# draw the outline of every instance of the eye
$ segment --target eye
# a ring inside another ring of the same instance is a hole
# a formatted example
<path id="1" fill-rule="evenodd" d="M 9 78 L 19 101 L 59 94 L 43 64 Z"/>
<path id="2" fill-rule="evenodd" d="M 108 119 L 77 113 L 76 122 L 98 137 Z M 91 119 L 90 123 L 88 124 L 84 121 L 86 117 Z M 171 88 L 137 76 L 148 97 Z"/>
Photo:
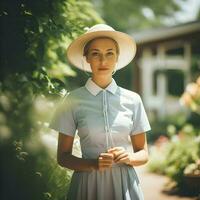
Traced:
<path id="1" fill-rule="evenodd" d="M 115 54 L 112 52 L 108 52 L 107 55 L 109 56 L 113 56 Z"/>
<path id="2" fill-rule="evenodd" d="M 94 57 L 100 56 L 99 55 L 99 53 L 95 52 L 94 52 L 90 54 Z"/>

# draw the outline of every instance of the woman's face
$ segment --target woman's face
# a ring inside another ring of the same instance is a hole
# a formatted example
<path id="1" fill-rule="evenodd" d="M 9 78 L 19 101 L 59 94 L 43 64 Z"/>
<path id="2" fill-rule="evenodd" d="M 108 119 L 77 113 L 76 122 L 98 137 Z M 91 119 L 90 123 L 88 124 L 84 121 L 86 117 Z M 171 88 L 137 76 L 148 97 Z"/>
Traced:
<path id="1" fill-rule="evenodd" d="M 97 38 L 92 41 L 88 49 L 88 51 L 86 57 L 87 62 L 90 64 L 93 75 L 97 76 L 106 75 L 112 76 L 112 71 L 113 73 L 117 60 L 118 56 L 116 43 L 111 39 L 107 38 Z"/>

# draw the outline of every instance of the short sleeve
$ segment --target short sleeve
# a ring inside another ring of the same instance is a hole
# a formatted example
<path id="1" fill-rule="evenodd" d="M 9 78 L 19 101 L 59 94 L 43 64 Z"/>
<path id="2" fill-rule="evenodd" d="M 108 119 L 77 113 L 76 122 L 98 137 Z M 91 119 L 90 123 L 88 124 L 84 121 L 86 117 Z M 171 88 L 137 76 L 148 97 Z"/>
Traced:
<path id="1" fill-rule="evenodd" d="M 72 136 L 74 137 L 76 130 L 77 127 L 73 109 L 74 109 L 74 103 L 73 103 L 69 93 L 68 93 L 61 101 L 56 110 L 50 123 L 49 128 L 53 129 L 66 135 Z"/>
<path id="2" fill-rule="evenodd" d="M 132 130 L 130 134 L 130 135 L 134 135 L 151 130 L 151 128 L 148 120 L 147 115 L 144 108 L 142 101 L 139 95 L 136 97 L 138 97 L 135 104 L 134 103 L 133 119 L 133 123 Z"/>

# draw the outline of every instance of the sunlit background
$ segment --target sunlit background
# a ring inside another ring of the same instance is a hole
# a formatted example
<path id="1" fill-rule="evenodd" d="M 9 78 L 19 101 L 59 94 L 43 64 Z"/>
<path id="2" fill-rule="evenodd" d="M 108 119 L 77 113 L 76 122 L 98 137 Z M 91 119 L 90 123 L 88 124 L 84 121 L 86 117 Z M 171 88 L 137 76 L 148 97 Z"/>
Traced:
<path id="1" fill-rule="evenodd" d="M 57 133 L 47 127 L 56 108 L 62 98 L 67 92 L 83 85 L 88 78 L 87 74 L 70 66 L 66 58 L 66 49 L 72 39 L 85 32 L 85 28 L 98 23 L 106 23 L 112 26 L 117 30 L 129 33 L 135 40 L 137 44 L 137 53 L 134 61 L 125 68 L 117 72 L 114 77 L 119 86 L 138 92 L 141 96 L 153 129 L 147 134 L 149 146 L 150 158 L 147 165 L 137 168 L 146 200 L 183 199 L 187 200 L 196 199 L 200 192 L 200 41 L 200 0 L 163 0 L 157 1 L 125 0 L 85 0 L 81 1 L 75 0 L 45 0 L 26 1 L 2 0 L 0 12 L 1 22 L 0 97 L 0 167 L 1 179 L 0 200 L 18 199 L 23 200 L 41 200 L 46 199 L 63 200 L 67 192 L 72 171 L 59 167 L 56 161 Z M 79 142 L 76 137 L 73 152 L 80 157 Z M 156 191 L 152 192 L 155 188 L 151 181 L 158 185 L 163 181 Z"/>

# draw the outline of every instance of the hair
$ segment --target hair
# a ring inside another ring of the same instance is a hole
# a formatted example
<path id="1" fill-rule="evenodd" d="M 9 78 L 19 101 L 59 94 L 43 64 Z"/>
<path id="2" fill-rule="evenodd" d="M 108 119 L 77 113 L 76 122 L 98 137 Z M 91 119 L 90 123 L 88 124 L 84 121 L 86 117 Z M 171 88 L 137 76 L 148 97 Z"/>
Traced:
<path id="1" fill-rule="evenodd" d="M 83 54 L 83 56 L 87 56 L 90 46 L 93 41 L 97 39 L 108 39 L 112 40 L 115 44 L 117 53 L 119 56 L 119 46 L 117 42 L 115 42 L 117 41 L 112 38 L 104 36 L 100 37 L 97 37 L 90 40 L 84 45 Z"/>

